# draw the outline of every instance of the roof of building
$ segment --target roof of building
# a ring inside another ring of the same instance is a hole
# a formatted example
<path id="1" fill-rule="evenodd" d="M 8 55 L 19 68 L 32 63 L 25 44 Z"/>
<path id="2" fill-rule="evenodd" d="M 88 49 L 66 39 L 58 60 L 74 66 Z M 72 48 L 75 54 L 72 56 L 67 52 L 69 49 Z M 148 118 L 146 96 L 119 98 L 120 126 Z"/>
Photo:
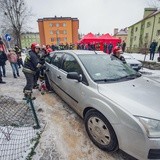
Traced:
<path id="1" fill-rule="evenodd" d="M 134 24 L 128 27 L 131 27 L 135 25 L 136 24 L 140 23 L 142 21 L 152 17 L 153 16 L 154 16 L 160 13 L 160 10 L 154 10 L 156 11 L 152 13 L 147 16 Z"/>
<path id="2" fill-rule="evenodd" d="M 36 21 L 40 21 L 51 20 L 78 20 L 78 18 L 64 17 L 60 16 L 62 17 L 58 17 L 56 16 L 54 17 L 50 17 L 40 18 Z"/>
<path id="3" fill-rule="evenodd" d="M 126 36 L 128 35 L 128 34 L 126 29 L 121 29 L 119 32 L 114 35 L 115 36 L 123 36 L 121 35 Z"/>
<path id="4" fill-rule="evenodd" d="M 39 32 L 23 32 L 22 35 L 27 34 L 39 34 Z"/>

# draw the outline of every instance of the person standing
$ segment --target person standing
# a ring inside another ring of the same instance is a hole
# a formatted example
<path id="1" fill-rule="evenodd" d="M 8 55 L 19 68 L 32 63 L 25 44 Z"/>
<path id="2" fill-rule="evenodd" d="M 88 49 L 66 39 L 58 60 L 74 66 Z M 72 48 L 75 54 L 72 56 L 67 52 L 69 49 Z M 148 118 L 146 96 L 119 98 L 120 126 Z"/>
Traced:
<path id="1" fill-rule="evenodd" d="M 150 45 L 149 52 L 150 50 L 150 60 L 153 60 L 154 58 L 156 48 L 157 44 L 158 43 L 154 40 Z"/>
<path id="2" fill-rule="evenodd" d="M 157 51 L 159 54 L 159 56 L 157 60 L 158 60 L 159 63 L 160 61 L 160 44 L 157 50 Z"/>
<path id="3" fill-rule="evenodd" d="M 7 76 L 5 74 L 5 63 L 7 59 L 6 53 L 5 52 L 6 50 L 3 42 L 1 38 L 0 39 L 0 83 L 2 84 L 6 83 L 2 80 L 2 73 L 3 71 L 3 76 Z M 2 67 L 2 72 L 1 70 Z"/>
<path id="4" fill-rule="evenodd" d="M 122 52 L 125 52 L 126 44 L 125 40 L 124 42 L 123 40 L 122 47 Z"/>
<path id="5" fill-rule="evenodd" d="M 125 59 L 122 55 L 122 53 L 123 53 L 121 48 L 117 46 L 116 45 L 113 49 L 113 54 L 112 52 L 111 56 L 116 58 L 120 60 L 124 63 L 126 63 Z"/>
<path id="6" fill-rule="evenodd" d="M 113 46 L 111 42 L 110 42 L 108 46 L 108 53 L 111 54 Z"/>
<path id="7" fill-rule="evenodd" d="M 107 53 L 107 44 L 105 42 L 103 45 L 103 52 L 106 53 Z"/>
<path id="8" fill-rule="evenodd" d="M 19 73 L 18 65 L 17 61 L 18 59 L 17 55 L 14 51 L 13 49 L 9 49 L 9 53 L 7 55 L 9 61 L 12 68 L 13 76 L 15 78 L 17 78 L 17 75 L 19 77 L 20 76 Z"/>
<path id="9" fill-rule="evenodd" d="M 23 67 L 23 63 L 21 53 L 21 49 L 17 46 L 19 45 L 15 45 L 15 51 L 17 55 L 17 59 L 18 57 L 17 62 L 20 69 L 22 65 Z"/>
<path id="10" fill-rule="evenodd" d="M 35 82 L 36 80 L 35 76 L 38 71 L 39 71 L 42 66 L 42 63 L 41 65 L 39 57 L 38 55 L 40 51 L 40 45 L 37 43 L 32 43 L 31 46 L 31 51 L 28 52 L 24 61 L 24 63 L 23 70 L 22 70 L 25 76 L 26 80 L 26 85 L 23 90 L 24 94 L 25 97 L 27 98 L 31 98 L 32 92 L 32 90 L 34 86 L 37 82 Z"/>

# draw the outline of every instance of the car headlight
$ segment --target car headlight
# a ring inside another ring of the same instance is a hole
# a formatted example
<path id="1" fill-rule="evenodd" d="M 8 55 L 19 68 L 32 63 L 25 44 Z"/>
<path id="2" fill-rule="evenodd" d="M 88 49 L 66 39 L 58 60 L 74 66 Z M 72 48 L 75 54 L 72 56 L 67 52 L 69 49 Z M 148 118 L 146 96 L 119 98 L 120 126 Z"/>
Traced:
<path id="1" fill-rule="evenodd" d="M 152 138 L 156 138 L 160 137 L 160 121 L 152 119 L 141 117 L 137 117 L 138 119 L 144 127 L 148 135 L 148 137 Z"/>
<path id="2" fill-rule="evenodd" d="M 138 64 L 139 67 L 142 67 L 142 64 Z"/>

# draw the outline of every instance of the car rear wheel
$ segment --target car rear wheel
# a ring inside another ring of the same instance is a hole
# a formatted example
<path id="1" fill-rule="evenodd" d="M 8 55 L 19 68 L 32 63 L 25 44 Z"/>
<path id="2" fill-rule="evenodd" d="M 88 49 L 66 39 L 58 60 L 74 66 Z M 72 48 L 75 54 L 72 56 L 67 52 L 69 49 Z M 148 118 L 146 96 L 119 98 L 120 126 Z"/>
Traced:
<path id="1" fill-rule="evenodd" d="M 85 127 L 88 134 L 90 138 L 96 146 L 97 146 L 101 149 L 107 151 L 114 151 L 118 149 L 118 143 L 116 135 L 111 125 L 107 119 L 99 112 L 95 110 L 91 110 L 87 112 L 85 116 Z"/>

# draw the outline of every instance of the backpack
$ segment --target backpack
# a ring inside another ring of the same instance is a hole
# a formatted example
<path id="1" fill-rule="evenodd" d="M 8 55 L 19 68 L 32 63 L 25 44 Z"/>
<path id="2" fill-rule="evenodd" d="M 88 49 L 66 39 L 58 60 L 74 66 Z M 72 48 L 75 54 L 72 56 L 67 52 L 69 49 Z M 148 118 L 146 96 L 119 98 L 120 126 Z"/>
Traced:
<path id="1" fill-rule="evenodd" d="M 0 66 L 6 65 L 5 64 L 5 63 L 7 59 L 7 57 L 5 53 L 3 52 L 5 51 L 0 51 Z"/>

